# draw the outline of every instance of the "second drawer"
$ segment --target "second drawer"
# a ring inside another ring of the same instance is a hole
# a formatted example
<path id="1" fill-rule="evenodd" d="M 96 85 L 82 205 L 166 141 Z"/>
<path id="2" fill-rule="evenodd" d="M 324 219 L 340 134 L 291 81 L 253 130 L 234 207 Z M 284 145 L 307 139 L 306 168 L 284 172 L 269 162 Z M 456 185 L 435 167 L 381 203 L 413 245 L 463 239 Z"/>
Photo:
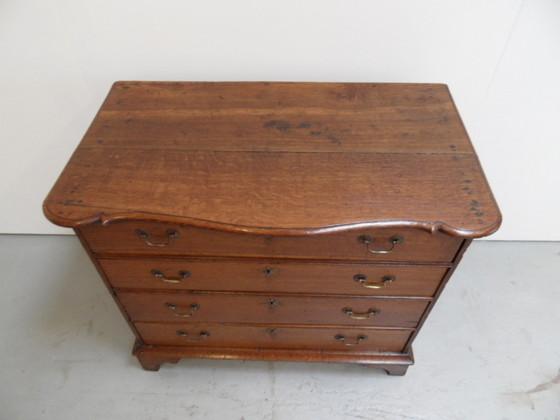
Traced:
<path id="1" fill-rule="evenodd" d="M 426 299 L 373 298 L 317 297 L 298 297 L 278 295 L 210 294 L 202 293 L 151 293 L 124 292 L 116 294 L 132 321 L 165 322 L 219 322 L 242 323 L 269 323 L 295 325 L 300 324 L 369 326 L 415 328 L 430 300 Z"/>
<path id="2" fill-rule="evenodd" d="M 98 262 L 114 288 L 123 289 L 243 292 L 278 293 L 294 293 L 381 296 L 412 296 L 429 297 L 433 296 L 448 267 L 434 266 L 404 266 L 318 263 L 278 262 L 273 260 L 165 259 L 139 259 L 127 258 L 117 259 L 99 258 Z"/>

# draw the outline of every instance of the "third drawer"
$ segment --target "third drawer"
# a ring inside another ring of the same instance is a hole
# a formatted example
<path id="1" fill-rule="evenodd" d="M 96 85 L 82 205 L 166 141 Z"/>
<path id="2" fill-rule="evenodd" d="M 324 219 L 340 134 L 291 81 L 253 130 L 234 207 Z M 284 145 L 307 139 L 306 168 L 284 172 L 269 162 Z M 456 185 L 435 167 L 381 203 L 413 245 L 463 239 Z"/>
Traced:
<path id="1" fill-rule="evenodd" d="M 201 293 L 157 293 L 124 292 L 116 294 L 132 321 L 163 322 L 199 322 L 266 323 L 296 325 L 341 325 L 412 328 L 416 327 L 430 300 L 417 298 L 303 297 L 276 295 L 221 294 Z"/>

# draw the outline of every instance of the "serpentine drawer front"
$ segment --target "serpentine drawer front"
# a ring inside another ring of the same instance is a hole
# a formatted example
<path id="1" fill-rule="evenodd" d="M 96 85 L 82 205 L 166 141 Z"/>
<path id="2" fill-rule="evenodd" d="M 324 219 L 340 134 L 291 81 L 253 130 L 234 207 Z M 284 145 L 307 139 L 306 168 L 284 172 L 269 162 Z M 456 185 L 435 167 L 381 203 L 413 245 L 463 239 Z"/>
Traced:
<path id="1" fill-rule="evenodd" d="M 356 260 L 360 261 L 433 262 L 451 263 L 462 242 L 461 238 L 447 236 L 438 232 L 432 233 L 415 229 L 364 229 L 307 236 L 283 236 L 257 235 L 223 232 L 213 229 L 204 229 L 181 226 L 177 224 L 169 224 L 126 222 L 121 222 L 108 225 L 102 230 L 95 225 L 82 228 L 81 233 L 92 250 L 99 253 L 129 253 L 168 255 L 221 256 L 236 256 L 265 257 Z"/>
<path id="2" fill-rule="evenodd" d="M 146 370 L 158 370 L 162 363 L 194 358 L 357 363 L 382 368 L 391 374 L 402 375 L 413 362 L 411 345 L 472 239 L 494 233 L 502 219 L 472 146 L 445 84 L 265 83 L 116 82 L 83 139 L 46 200 L 43 211 L 52 222 L 75 230 L 136 337 L 133 353 Z"/>

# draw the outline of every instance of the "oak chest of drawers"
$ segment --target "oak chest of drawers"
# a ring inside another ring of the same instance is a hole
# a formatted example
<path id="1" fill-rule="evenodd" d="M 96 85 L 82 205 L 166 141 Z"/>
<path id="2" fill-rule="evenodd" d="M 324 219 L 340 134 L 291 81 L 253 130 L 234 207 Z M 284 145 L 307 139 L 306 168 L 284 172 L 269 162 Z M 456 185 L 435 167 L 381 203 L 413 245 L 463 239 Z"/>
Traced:
<path id="1" fill-rule="evenodd" d="M 117 82 L 43 205 L 46 216 L 56 224 L 74 228 L 137 338 L 133 352 L 146 370 L 158 370 L 160 363 L 197 358 L 360 363 L 382 368 L 393 374 L 404 374 L 413 361 L 411 344 L 471 240 L 493 233 L 499 226 L 501 217 L 464 128 L 445 84 L 219 83 Z"/>

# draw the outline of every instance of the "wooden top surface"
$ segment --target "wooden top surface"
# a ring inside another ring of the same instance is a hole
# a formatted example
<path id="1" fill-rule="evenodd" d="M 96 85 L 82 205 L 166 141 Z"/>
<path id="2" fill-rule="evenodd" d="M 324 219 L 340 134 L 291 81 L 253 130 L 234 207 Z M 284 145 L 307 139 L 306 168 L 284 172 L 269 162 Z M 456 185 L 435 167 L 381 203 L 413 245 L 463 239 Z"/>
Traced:
<path id="1" fill-rule="evenodd" d="M 415 226 L 465 237 L 485 236 L 498 229 L 501 217 L 446 85 L 433 84 L 254 83 L 116 82 L 82 141 L 44 203 L 45 215 L 56 224 L 73 227 L 86 223 L 124 218 L 180 221 L 195 225 L 245 232 L 302 234 L 369 225 L 392 225 Z"/>

